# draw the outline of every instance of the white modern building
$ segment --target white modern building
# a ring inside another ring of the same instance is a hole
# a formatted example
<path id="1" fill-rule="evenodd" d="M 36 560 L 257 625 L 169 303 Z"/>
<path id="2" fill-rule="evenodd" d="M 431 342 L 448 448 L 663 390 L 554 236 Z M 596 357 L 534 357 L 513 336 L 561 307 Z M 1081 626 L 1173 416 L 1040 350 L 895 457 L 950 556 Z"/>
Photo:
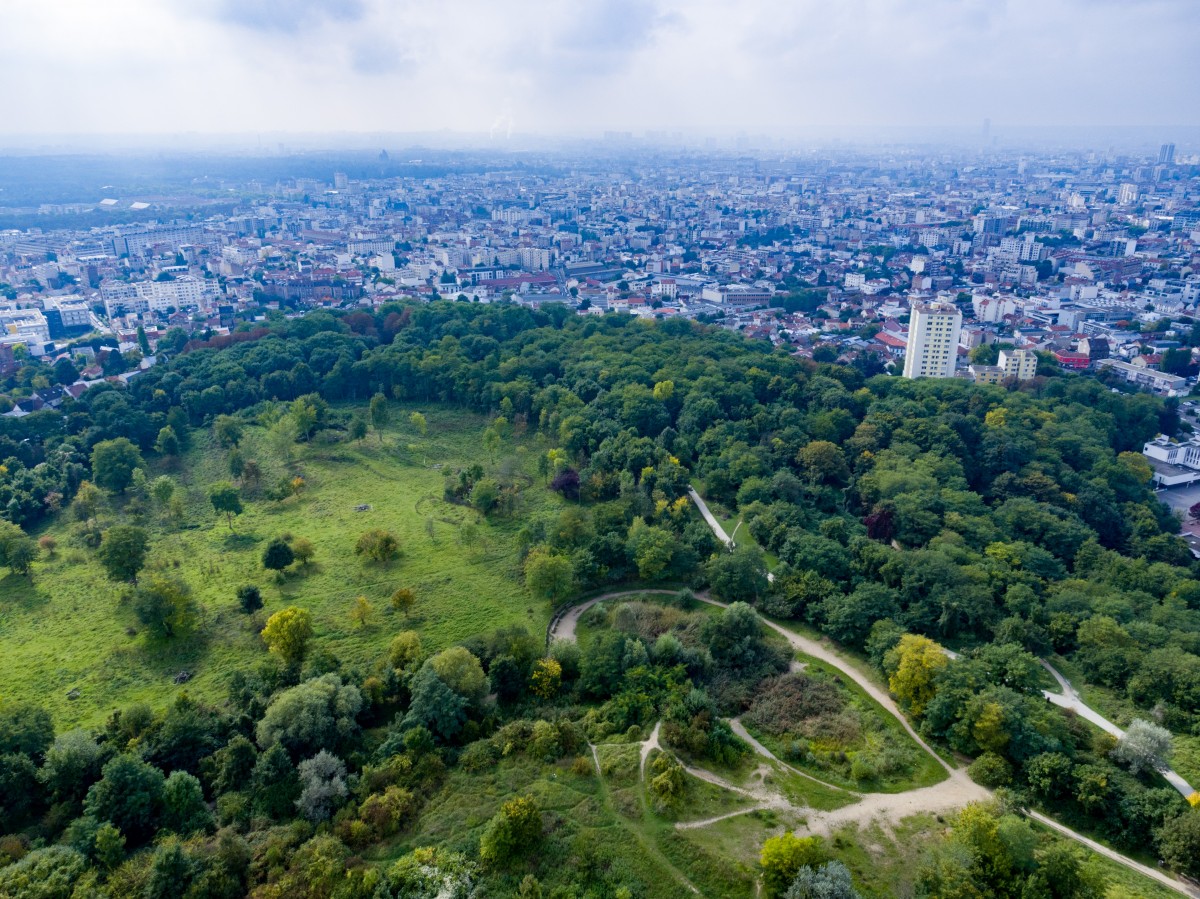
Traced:
<path id="1" fill-rule="evenodd" d="M 13 306 L 0 307 L 0 345 L 10 346 L 24 345 L 32 355 L 37 356 L 43 355 L 50 340 L 48 321 L 40 309 L 20 308 Z"/>
<path id="2" fill-rule="evenodd" d="M 907 378 L 932 377 L 946 378 L 954 376 L 957 363 L 957 350 L 959 342 L 962 320 L 961 312 L 954 304 L 917 302 L 912 305 L 903 375 Z"/>
<path id="3" fill-rule="evenodd" d="M 1200 480 L 1200 436 L 1194 436 L 1183 441 L 1177 441 L 1164 435 L 1160 435 L 1144 445 L 1143 454 L 1149 462 L 1154 472 L 1153 479 L 1156 486 L 1167 487 L 1192 484 Z"/>
<path id="4" fill-rule="evenodd" d="M 181 276 L 172 280 L 133 282 L 106 281 L 101 284 L 100 294 L 105 306 L 106 314 L 110 317 L 123 314 L 140 314 L 148 311 L 161 312 L 206 308 L 218 295 L 217 284 L 189 276 Z"/>

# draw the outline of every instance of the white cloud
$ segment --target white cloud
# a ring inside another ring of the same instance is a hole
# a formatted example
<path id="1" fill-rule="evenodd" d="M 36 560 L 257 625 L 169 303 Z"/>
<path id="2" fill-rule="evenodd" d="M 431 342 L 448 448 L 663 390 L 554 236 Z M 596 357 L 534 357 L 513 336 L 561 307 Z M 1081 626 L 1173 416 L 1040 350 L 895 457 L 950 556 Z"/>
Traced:
<path id="1" fill-rule="evenodd" d="M 445 129 L 486 132 L 499 120 L 526 132 L 594 134 L 608 128 L 795 134 L 821 129 L 906 125 L 976 128 L 985 115 L 1000 127 L 1006 124 L 1200 124 L 1194 88 L 1200 81 L 1200 58 L 1190 46 L 1200 28 L 1200 4 L 1185 0 L 667 0 L 579 0 L 571 4 L 505 0 L 6 0 L 0 4 L 0 79 L 8 95 L 0 111 L 0 133 L 81 132 L 411 131 Z"/>

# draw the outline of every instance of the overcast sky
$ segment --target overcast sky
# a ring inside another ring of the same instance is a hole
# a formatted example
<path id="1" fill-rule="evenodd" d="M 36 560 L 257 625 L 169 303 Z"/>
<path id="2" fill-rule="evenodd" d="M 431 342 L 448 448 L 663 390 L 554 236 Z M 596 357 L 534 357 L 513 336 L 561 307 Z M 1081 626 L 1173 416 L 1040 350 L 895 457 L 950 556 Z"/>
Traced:
<path id="1" fill-rule="evenodd" d="M 60 133 L 486 131 L 584 135 L 613 130 L 796 135 L 871 127 L 928 126 L 978 131 L 985 116 L 999 132 L 1008 125 L 1200 125 L 1200 0 L 539 0 L 0 0 L 0 134 Z"/>

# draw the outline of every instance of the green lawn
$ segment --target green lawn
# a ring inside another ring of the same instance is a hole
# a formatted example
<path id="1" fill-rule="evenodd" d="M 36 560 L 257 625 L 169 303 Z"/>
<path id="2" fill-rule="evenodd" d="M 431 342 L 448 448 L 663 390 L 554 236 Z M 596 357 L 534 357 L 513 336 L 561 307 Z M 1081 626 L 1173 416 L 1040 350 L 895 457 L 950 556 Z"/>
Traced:
<path id="1" fill-rule="evenodd" d="M 153 512 L 140 521 L 152 534 L 148 567 L 160 567 L 185 578 L 203 607 L 203 623 L 196 635 L 163 644 L 143 635 L 130 609 L 121 603 L 122 587 L 107 580 L 93 553 L 69 534 L 72 523 L 65 514 L 44 529 L 59 542 L 57 554 L 34 565 L 33 582 L 9 574 L 0 584 L 0 697 L 38 701 L 52 710 L 59 728 L 100 723 L 112 710 L 138 700 L 161 706 L 183 690 L 210 700 L 222 696 L 232 672 L 253 670 L 265 656 L 254 625 L 236 608 L 235 587 L 246 582 L 262 587 L 266 616 L 290 604 L 308 608 L 314 616 L 315 648 L 333 652 L 351 667 L 369 671 L 397 631 L 415 627 L 433 650 L 505 624 L 523 624 L 536 634 L 543 634 L 551 609 L 524 589 L 512 538 L 529 514 L 553 510 L 562 502 L 532 474 L 537 450 L 515 439 L 500 449 L 490 468 L 505 467 L 524 487 L 512 518 L 487 521 L 471 509 L 443 501 L 443 470 L 478 461 L 485 420 L 461 412 L 424 408 L 430 427 L 424 438 L 407 427 L 407 414 L 395 414 L 382 442 L 373 434 L 360 444 L 320 441 L 294 447 L 290 463 L 273 456 L 260 427 L 247 428 L 242 454 L 263 466 L 263 484 L 272 484 L 285 475 L 302 474 L 307 486 L 299 495 L 285 500 L 251 499 L 231 531 L 207 503 L 207 485 L 226 478 L 226 455 L 205 431 L 193 431 L 191 450 L 172 467 L 150 474 L 169 473 L 188 490 L 183 527 L 173 527 Z M 317 551 L 310 568 L 291 572 L 280 584 L 259 562 L 265 542 L 285 532 L 311 539 Z M 358 535 L 369 528 L 386 528 L 399 536 L 402 558 L 386 566 L 362 563 L 352 552 Z M 399 586 L 412 587 L 418 596 L 410 619 L 391 611 L 387 598 Z M 347 614 L 359 594 L 375 607 L 374 621 L 360 629 Z M 185 687 L 173 684 L 173 676 L 183 668 L 195 675 Z M 461 526 L 476 523 L 476 537 L 464 545 Z M 117 508 L 103 514 L 111 524 L 128 517 Z M 65 695 L 74 688 L 80 695 L 74 702 Z"/>

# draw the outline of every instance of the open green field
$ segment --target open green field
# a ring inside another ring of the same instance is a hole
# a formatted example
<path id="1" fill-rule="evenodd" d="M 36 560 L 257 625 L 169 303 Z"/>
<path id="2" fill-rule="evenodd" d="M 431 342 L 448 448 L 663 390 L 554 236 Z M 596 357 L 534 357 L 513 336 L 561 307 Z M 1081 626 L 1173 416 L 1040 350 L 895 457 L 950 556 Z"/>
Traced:
<path id="1" fill-rule="evenodd" d="M 424 408 L 429 424 L 427 437 L 418 435 L 394 408 L 392 427 L 359 443 L 322 440 L 294 445 L 286 460 L 269 448 L 262 427 L 247 427 L 242 453 L 262 466 L 264 485 L 298 474 L 307 484 L 300 494 L 278 502 L 250 495 L 232 531 L 213 511 L 205 493 L 211 483 L 228 479 L 226 455 L 205 431 L 193 431 L 191 449 L 171 468 L 156 466 L 149 476 L 168 473 L 187 490 L 186 515 L 177 527 L 155 512 L 134 518 L 116 504 L 100 515 L 108 524 L 126 520 L 143 525 L 152 535 L 147 568 L 161 567 L 186 579 L 204 609 L 197 634 L 172 641 L 151 640 L 141 631 L 131 610 L 121 603 L 122 585 L 111 583 L 64 513 L 41 532 L 57 539 L 58 551 L 35 565 L 32 581 L 9 573 L 0 584 L 0 697 L 35 701 L 51 709 L 59 728 L 100 723 L 112 710 L 139 700 L 160 707 L 183 691 L 211 700 L 223 695 L 232 672 L 253 670 L 266 656 L 253 621 L 238 609 L 234 590 L 243 583 L 259 584 L 265 604 L 258 621 L 290 604 L 311 610 L 316 634 L 313 649 L 331 651 L 352 668 L 368 671 L 381 657 L 396 631 L 418 629 L 426 646 L 434 650 L 505 624 L 524 624 L 534 634 L 543 632 L 550 614 L 546 602 L 532 599 L 522 583 L 513 537 L 529 515 L 556 509 L 561 500 L 534 475 L 536 449 L 517 437 L 504 443 L 485 467 L 503 470 L 524 488 L 512 517 L 485 520 L 475 510 L 443 501 L 443 471 L 481 461 L 484 419 L 461 412 Z M 281 581 L 261 566 L 262 549 L 271 538 L 288 533 L 311 540 L 317 552 L 307 569 L 298 566 Z M 400 539 L 402 557 L 387 565 L 365 564 L 352 552 L 358 535 L 371 528 L 387 528 Z M 415 590 L 417 600 L 409 618 L 394 612 L 387 603 L 392 591 L 401 586 Z M 350 608 L 360 594 L 374 606 L 374 619 L 363 628 L 350 621 Z M 191 682 L 179 687 L 172 680 L 181 669 L 193 673 Z"/>

